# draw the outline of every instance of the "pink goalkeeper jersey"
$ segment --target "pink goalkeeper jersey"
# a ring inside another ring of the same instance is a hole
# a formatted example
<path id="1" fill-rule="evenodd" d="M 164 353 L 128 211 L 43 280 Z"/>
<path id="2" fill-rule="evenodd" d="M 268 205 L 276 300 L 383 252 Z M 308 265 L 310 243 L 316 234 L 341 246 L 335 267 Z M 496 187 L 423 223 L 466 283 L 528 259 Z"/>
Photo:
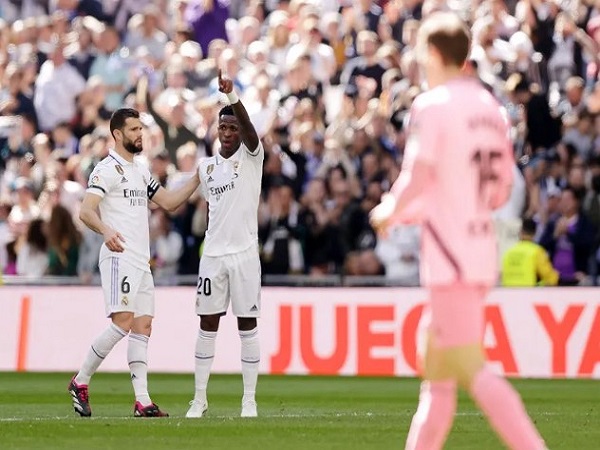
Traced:
<path id="1" fill-rule="evenodd" d="M 409 119 L 408 139 L 401 173 L 391 190 L 398 203 L 392 222 L 421 223 L 423 227 L 421 249 L 421 279 L 423 285 L 445 285 L 457 282 L 491 285 L 496 283 L 498 275 L 496 237 L 491 215 L 492 211 L 502 205 L 509 197 L 514 161 L 507 117 L 497 100 L 475 80 L 468 78 L 458 78 L 418 96 L 413 103 Z"/>

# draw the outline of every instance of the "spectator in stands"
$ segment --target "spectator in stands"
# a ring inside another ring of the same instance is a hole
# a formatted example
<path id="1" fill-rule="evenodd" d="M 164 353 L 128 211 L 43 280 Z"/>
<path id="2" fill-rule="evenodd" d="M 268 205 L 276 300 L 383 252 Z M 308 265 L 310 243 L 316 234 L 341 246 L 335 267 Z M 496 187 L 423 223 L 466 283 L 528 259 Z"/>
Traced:
<path id="1" fill-rule="evenodd" d="M 75 118 L 76 112 L 76 97 L 85 89 L 85 81 L 76 69 L 66 62 L 64 51 L 64 39 L 54 36 L 48 60 L 41 65 L 39 75 L 35 83 L 34 103 L 41 131 L 49 132 L 61 122 L 69 122 Z"/>
<path id="2" fill-rule="evenodd" d="M 520 241 L 507 250 L 503 255 L 501 280 L 503 286 L 514 287 L 531 287 L 540 285 L 549 286 L 554 286 L 558 284 L 559 274 L 553 267 L 551 262 L 545 249 L 533 241 L 536 231 L 537 225 L 533 219 L 525 219 L 522 225 L 520 235 Z"/>
<path id="3" fill-rule="evenodd" d="M 0 274 L 5 273 L 5 269 L 8 263 L 7 245 L 15 240 L 9 226 L 8 219 L 12 205 L 9 199 L 0 195 Z"/>
<path id="4" fill-rule="evenodd" d="M 590 257 L 593 251 L 593 245 L 596 231 L 590 221 L 581 210 L 581 198 L 576 190 L 571 187 L 567 187 L 562 192 L 560 203 L 560 216 L 554 221 L 548 222 L 543 234 L 540 239 L 540 244 L 548 251 L 553 265 L 559 273 L 560 277 L 559 284 L 572 286 L 588 282 L 587 277 L 589 270 Z"/>
<path id="5" fill-rule="evenodd" d="M 345 70 L 341 76 L 342 83 L 352 85 L 360 88 L 361 79 L 366 78 L 376 81 L 376 87 L 374 91 L 374 96 L 379 96 L 382 90 L 382 79 L 385 69 L 377 59 L 376 54 L 379 41 L 378 35 L 374 32 L 366 30 L 358 32 L 357 39 L 357 50 L 358 56 L 349 62 Z"/>
<path id="6" fill-rule="evenodd" d="M 418 226 L 408 225 L 397 225 L 390 230 L 387 237 L 378 239 L 375 249 L 375 254 L 384 267 L 385 276 L 388 281 L 401 286 L 418 286 L 420 281 L 419 272 L 420 229 Z"/>
<path id="7" fill-rule="evenodd" d="M 164 58 L 166 45 L 168 40 L 166 34 L 158 28 L 158 23 L 160 12 L 156 5 L 149 5 L 144 8 L 141 14 L 135 14 L 129 22 L 129 29 L 124 44 L 129 50 L 133 54 L 140 49 L 146 49 L 149 53 L 154 67 L 158 67 Z"/>
<path id="8" fill-rule="evenodd" d="M 99 33 L 103 26 L 102 23 L 90 16 L 85 17 L 76 17 L 73 21 L 72 25 L 73 31 L 73 41 L 65 49 L 68 62 L 75 67 L 82 77 L 87 80 L 89 77 L 91 67 L 96 57 L 93 38 L 95 33 Z"/>
<path id="9" fill-rule="evenodd" d="M 48 256 L 49 261 L 48 268 L 48 274 L 58 276 L 76 276 L 79 256 L 79 245 L 81 241 L 81 235 L 75 226 L 71 214 L 67 209 L 60 205 L 56 205 L 52 210 L 48 223 L 47 229 L 48 245 L 49 243 Z"/>
<path id="10" fill-rule="evenodd" d="M 3 87 L 0 91 L 0 115 L 25 116 L 30 117 L 33 121 L 35 128 L 37 128 L 37 119 L 36 112 L 33 101 L 23 90 L 23 81 L 24 71 L 22 67 L 15 63 L 9 63 L 4 71 Z"/>
<path id="11" fill-rule="evenodd" d="M 352 192 L 350 182 L 346 179 L 342 178 L 333 183 L 331 188 L 334 205 L 331 216 L 332 225 L 334 226 L 338 255 L 342 262 L 350 252 L 363 250 L 367 249 L 373 245 L 369 245 L 373 242 L 368 238 L 366 246 L 362 239 L 367 235 L 372 234 L 368 221 L 368 216 L 362 208 Z"/>
<path id="12" fill-rule="evenodd" d="M 187 8 L 185 12 L 185 18 L 187 22 L 193 29 L 195 39 L 201 46 L 204 54 L 209 54 L 208 48 L 211 41 L 215 39 L 221 39 L 228 40 L 225 24 L 229 16 L 228 5 L 229 2 L 225 0 L 189 0 L 187 3 Z"/>
<path id="13" fill-rule="evenodd" d="M 20 177 L 15 180 L 13 188 L 16 198 L 7 220 L 12 234 L 18 239 L 26 234 L 30 222 L 40 216 L 40 210 L 36 203 L 34 196 L 33 186 L 30 180 L 24 177 Z"/>
<path id="14" fill-rule="evenodd" d="M 272 184 L 269 194 L 268 202 L 269 210 L 269 220 L 264 223 L 259 223 L 259 238 L 263 243 L 261 254 L 261 265 L 264 274 L 292 274 L 304 273 L 304 257 L 299 239 L 300 235 L 299 220 L 300 206 L 294 199 L 292 186 L 282 178 Z"/>
<path id="15" fill-rule="evenodd" d="M 178 148 L 191 141 L 198 145 L 202 143 L 202 139 L 186 126 L 185 121 L 186 117 L 185 106 L 185 100 L 181 97 L 175 94 L 170 97 L 168 105 L 168 112 L 163 116 L 153 107 L 153 100 L 148 90 L 148 78 L 144 75 L 138 83 L 138 97 L 145 99 L 147 110 L 151 114 L 155 121 L 162 131 L 164 139 L 165 147 L 169 153 L 172 163 L 177 167 L 177 157 L 176 152 Z"/>
<path id="16" fill-rule="evenodd" d="M 167 280 L 178 273 L 178 262 L 183 252 L 183 242 L 181 234 L 175 231 L 171 221 L 167 214 L 164 210 L 158 208 L 153 210 L 150 222 L 150 233 L 151 265 L 156 281 Z"/>
<path id="17" fill-rule="evenodd" d="M 99 76 L 102 81 L 106 91 L 105 108 L 111 112 L 122 106 L 126 91 L 129 86 L 127 62 L 125 59 L 125 54 L 121 50 L 121 39 L 116 29 L 107 25 L 96 37 L 95 44 L 98 49 L 98 54 L 90 69 L 90 76 Z"/>
<path id="18" fill-rule="evenodd" d="M 322 178 L 314 178 L 309 181 L 305 192 L 301 199 L 301 208 L 298 219 L 301 236 L 300 240 L 303 244 L 303 253 L 305 257 L 305 264 L 306 272 L 310 275 L 322 275 L 333 273 L 335 269 L 334 245 L 333 241 L 334 233 L 330 220 L 330 211 L 328 207 L 326 184 Z"/>
<path id="19" fill-rule="evenodd" d="M 518 106 L 521 105 L 525 108 L 525 122 L 527 133 L 526 141 L 534 154 L 542 149 L 548 149 L 555 145 L 561 138 L 560 125 L 559 121 L 551 115 L 547 98 L 543 94 L 533 91 L 529 81 L 525 79 L 523 75 L 515 73 L 509 77 L 506 83 L 506 90 L 513 104 Z"/>
<path id="20" fill-rule="evenodd" d="M 49 263 L 47 249 L 47 240 L 44 229 L 45 225 L 42 219 L 34 219 L 29 224 L 25 240 L 18 248 L 16 259 L 16 270 L 18 275 L 36 278 L 40 278 L 47 273 Z"/>

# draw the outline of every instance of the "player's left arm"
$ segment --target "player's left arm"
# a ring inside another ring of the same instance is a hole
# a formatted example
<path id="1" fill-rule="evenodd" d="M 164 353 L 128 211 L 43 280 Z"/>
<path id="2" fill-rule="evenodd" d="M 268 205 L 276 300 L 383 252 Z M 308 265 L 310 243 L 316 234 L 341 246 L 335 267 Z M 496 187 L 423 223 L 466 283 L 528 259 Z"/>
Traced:
<path id="1" fill-rule="evenodd" d="M 427 186 L 432 174 L 434 167 L 433 161 L 424 156 L 424 150 L 415 145 L 415 148 L 411 149 L 407 148 L 405 158 L 400 175 L 392 187 L 389 194 L 395 198 L 395 206 L 391 219 L 409 223 L 418 221 L 419 217 L 419 209 L 417 205 Z"/>
<path id="2" fill-rule="evenodd" d="M 219 90 L 228 96 L 231 103 L 231 106 L 240 126 L 240 132 L 242 140 L 248 149 L 249 153 L 253 156 L 257 155 L 260 150 L 259 145 L 260 141 L 257 133 L 249 117 L 247 110 L 233 89 L 234 87 L 232 80 L 223 76 L 221 71 L 219 68 L 218 79 Z"/>
<path id="3" fill-rule="evenodd" d="M 151 178 L 148 187 L 148 198 L 162 208 L 170 212 L 174 212 L 178 208 L 196 191 L 200 183 L 199 174 L 197 170 L 196 170 L 194 175 L 179 188 L 174 190 L 168 190 L 164 188 L 157 182 Z"/>

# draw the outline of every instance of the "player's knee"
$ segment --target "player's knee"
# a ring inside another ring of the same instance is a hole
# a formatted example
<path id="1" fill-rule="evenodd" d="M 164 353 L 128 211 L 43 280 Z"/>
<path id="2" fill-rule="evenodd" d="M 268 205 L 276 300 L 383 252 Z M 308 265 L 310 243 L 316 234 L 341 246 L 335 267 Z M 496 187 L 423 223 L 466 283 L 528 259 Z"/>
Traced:
<path id="1" fill-rule="evenodd" d="M 151 335 L 152 327 L 152 323 L 151 319 L 149 320 L 134 320 L 132 327 L 132 332 L 137 334 L 141 334 L 149 337 Z"/>
<path id="2" fill-rule="evenodd" d="M 113 323 L 118 327 L 127 333 L 132 329 L 134 319 L 132 313 L 114 313 L 111 318 Z"/>
<path id="3" fill-rule="evenodd" d="M 475 350 L 471 350 L 461 353 L 455 358 L 453 358 L 454 362 L 454 368 L 458 385 L 465 390 L 469 390 L 475 376 L 483 367 L 485 363 L 483 352 L 479 349 Z"/>
<path id="4" fill-rule="evenodd" d="M 238 320 L 238 329 L 241 331 L 248 331 L 252 330 L 257 327 L 257 319 L 255 318 L 245 318 L 239 317 Z"/>
<path id="5" fill-rule="evenodd" d="M 201 316 L 200 324 L 200 328 L 205 331 L 214 332 L 218 331 L 219 324 L 220 320 L 220 315 L 208 315 L 206 316 Z"/>
<path id="6" fill-rule="evenodd" d="M 484 356 L 480 345 L 470 345 L 469 346 L 446 348 L 437 348 L 429 346 L 427 352 L 425 360 L 425 368 L 424 373 L 426 378 L 430 380 L 446 380 L 451 379 L 456 380 L 459 386 L 468 390 L 474 377 L 484 365 Z"/>

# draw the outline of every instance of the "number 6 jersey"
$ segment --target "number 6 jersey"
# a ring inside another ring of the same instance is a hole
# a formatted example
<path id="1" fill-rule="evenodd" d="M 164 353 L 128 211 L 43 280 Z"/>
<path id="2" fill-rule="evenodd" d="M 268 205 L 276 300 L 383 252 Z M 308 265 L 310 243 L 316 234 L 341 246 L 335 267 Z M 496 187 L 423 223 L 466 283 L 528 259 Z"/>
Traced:
<path id="1" fill-rule="evenodd" d="M 421 276 L 423 285 L 442 285 L 457 282 L 491 285 L 495 284 L 498 278 L 496 236 L 492 220 L 492 211 L 506 202 L 510 193 L 514 160 L 509 125 L 504 110 L 493 96 L 473 78 L 458 78 L 422 94 L 415 99 L 411 109 L 405 154 L 401 174 L 392 188 L 398 207 L 391 222 L 421 223 L 423 227 L 421 249 Z"/>
<path id="2" fill-rule="evenodd" d="M 160 186 L 151 176 L 147 168 L 135 158 L 131 164 L 114 151 L 110 150 L 109 155 L 97 164 L 89 178 L 87 192 L 103 197 L 99 205 L 101 219 L 104 223 L 122 235 L 125 239 L 123 253 L 112 252 L 103 244 L 101 248 L 99 260 L 101 261 L 109 257 L 122 258 L 137 268 L 150 272 L 149 216 L 148 203 Z"/>

